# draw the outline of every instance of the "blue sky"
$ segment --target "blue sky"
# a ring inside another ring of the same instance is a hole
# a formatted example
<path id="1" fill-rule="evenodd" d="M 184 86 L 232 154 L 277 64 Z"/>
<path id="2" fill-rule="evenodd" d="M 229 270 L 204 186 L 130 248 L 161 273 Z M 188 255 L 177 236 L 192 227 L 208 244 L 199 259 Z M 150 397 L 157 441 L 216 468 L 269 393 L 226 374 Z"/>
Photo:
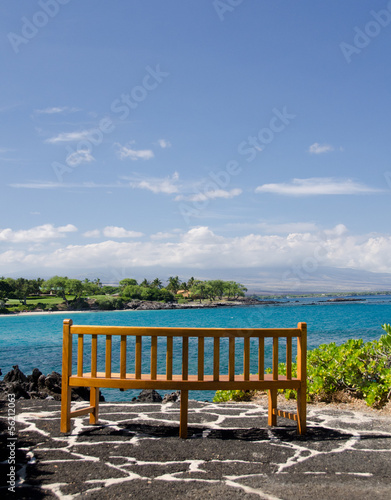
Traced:
<path id="1" fill-rule="evenodd" d="M 235 270 L 235 277 L 267 287 L 269 279 L 288 288 L 301 288 L 323 269 L 349 269 L 364 273 L 389 273 L 391 261 L 391 240 L 388 208 L 391 193 L 390 138 L 390 74 L 391 2 L 312 2 L 228 0 L 214 1 L 135 1 L 129 2 L 45 0 L 12 2 L 1 2 L 0 159 L 1 170 L 0 275 L 40 275 L 102 276 L 109 282 L 125 276 L 166 278 L 172 274 L 230 278 L 229 269 Z"/>

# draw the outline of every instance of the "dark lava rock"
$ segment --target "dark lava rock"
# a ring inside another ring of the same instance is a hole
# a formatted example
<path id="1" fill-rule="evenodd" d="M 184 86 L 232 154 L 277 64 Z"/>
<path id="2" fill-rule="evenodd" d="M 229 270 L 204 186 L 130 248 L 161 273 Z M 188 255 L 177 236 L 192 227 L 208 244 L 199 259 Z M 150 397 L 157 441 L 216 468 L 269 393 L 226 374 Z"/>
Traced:
<path id="1" fill-rule="evenodd" d="M 46 376 L 42 374 L 40 370 L 35 368 L 31 374 L 26 377 L 16 364 L 11 371 L 5 375 L 3 381 L 0 381 L 0 400 L 6 400 L 9 393 L 14 394 L 16 399 L 45 399 L 50 398 L 59 401 L 61 400 L 61 375 L 54 371 Z M 88 401 L 90 398 L 90 391 L 88 387 L 79 387 L 71 389 L 71 399 L 74 401 Z M 99 392 L 99 401 L 105 401 L 103 395 Z"/>
<path id="2" fill-rule="evenodd" d="M 180 392 L 179 390 L 170 394 L 165 394 L 163 399 L 162 402 L 164 404 L 171 402 L 175 402 L 180 401 Z"/>
<path id="3" fill-rule="evenodd" d="M 151 389 L 147 390 L 142 390 L 138 397 L 137 398 L 133 398 L 132 401 L 143 402 L 149 402 L 147 403 L 154 402 L 158 402 L 158 403 L 162 402 L 162 398 L 160 394 L 155 390 L 149 390 Z"/>
<path id="4" fill-rule="evenodd" d="M 5 375 L 4 378 L 4 382 L 7 383 L 11 383 L 15 382 L 18 383 L 22 383 L 27 382 L 27 378 L 19 368 L 18 365 L 14 365 L 12 370 Z"/>

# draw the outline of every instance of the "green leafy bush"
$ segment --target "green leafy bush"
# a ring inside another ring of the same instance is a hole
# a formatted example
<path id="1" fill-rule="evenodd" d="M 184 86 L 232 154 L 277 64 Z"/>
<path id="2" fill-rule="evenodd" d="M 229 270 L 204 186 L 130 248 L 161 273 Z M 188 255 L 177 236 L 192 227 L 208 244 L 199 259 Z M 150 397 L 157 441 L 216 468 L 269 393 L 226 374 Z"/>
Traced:
<path id="1" fill-rule="evenodd" d="M 213 399 L 213 402 L 240 401 L 250 401 L 255 391 L 230 390 L 219 390 L 218 392 L 217 390 Z"/>
<path id="2" fill-rule="evenodd" d="M 352 339 L 339 346 L 334 343 L 323 344 L 307 353 L 307 397 L 309 401 L 314 400 L 326 401 L 330 400 L 331 396 L 339 392 L 346 392 L 357 398 L 363 398 L 370 407 L 382 407 L 391 397 L 391 326 L 386 324 L 382 326 L 386 333 L 377 340 L 366 342 L 360 339 Z M 215 398 L 219 401 L 235 400 L 237 391 L 217 391 Z M 278 369 L 279 374 L 286 375 L 286 363 L 280 363 Z M 287 398 L 297 397 L 294 390 L 286 390 L 285 394 Z M 297 375 L 297 365 L 292 363 L 292 377 Z"/>

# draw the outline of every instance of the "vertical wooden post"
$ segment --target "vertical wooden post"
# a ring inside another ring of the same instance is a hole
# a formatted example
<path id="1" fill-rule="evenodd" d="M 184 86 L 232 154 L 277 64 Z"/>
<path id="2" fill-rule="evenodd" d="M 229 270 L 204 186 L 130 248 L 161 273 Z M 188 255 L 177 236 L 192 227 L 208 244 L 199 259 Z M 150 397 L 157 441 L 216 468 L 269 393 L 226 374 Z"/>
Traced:
<path id="1" fill-rule="evenodd" d="M 268 395 L 268 425 L 271 426 L 276 426 L 277 424 L 277 415 L 275 412 L 277 408 L 277 389 L 270 389 Z"/>
<path id="2" fill-rule="evenodd" d="M 90 387 L 90 406 L 94 407 L 93 411 L 90 413 L 90 417 L 89 420 L 90 424 L 94 424 L 98 423 L 99 413 L 99 388 L 97 387 Z"/>
<path id="3" fill-rule="evenodd" d="M 70 420 L 71 398 L 71 389 L 69 386 L 69 378 L 72 372 L 72 342 L 71 327 L 73 323 L 71 319 L 65 319 L 63 323 L 63 339 L 62 362 L 62 381 L 61 404 L 61 421 L 60 430 L 64 433 L 70 432 Z"/>
<path id="4" fill-rule="evenodd" d="M 90 414 L 89 420 L 90 424 L 96 424 L 98 420 L 99 404 L 99 388 L 95 387 L 90 387 L 90 406 L 94 407 L 93 411 Z M 91 376 L 96 378 L 97 374 L 97 337 L 99 336 L 93 334 L 91 340 Z"/>
<path id="5" fill-rule="evenodd" d="M 179 437 L 185 439 L 187 438 L 187 433 L 188 411 L 188 390 L 181 390 L 180 399 L 180 418 Z"/>
<path id="6" fill-rule="evenodd" d="M 297 376 L 300 381 L 300 387 L 297 392 L 297 403 L 298 423 L 297 430 L 299 434 L 304 434 L 306 431 L 306 405 L 307 371 L 306 361 L 307 359 L 307 323 L 298 323 L 298 327 L 301 331 L 300 337 L 298 337 L 297 354 Z"/>

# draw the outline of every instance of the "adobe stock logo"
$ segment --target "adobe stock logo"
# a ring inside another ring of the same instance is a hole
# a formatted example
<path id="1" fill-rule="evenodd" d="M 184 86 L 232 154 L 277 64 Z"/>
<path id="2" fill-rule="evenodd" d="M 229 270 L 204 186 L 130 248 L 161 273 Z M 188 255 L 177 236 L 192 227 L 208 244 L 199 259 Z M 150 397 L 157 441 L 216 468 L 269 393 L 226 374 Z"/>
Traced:
<path id="1" fill-rule="evenodd" d="M 62 5 L 68 4 L 71 0 L 39 0 L 38 5 L 43 10 L 37 10 L 30 20 L 25 16 L 21 18 L 22 23 L 21 35 L 13 32 L 8 32 L 7 37 L 16 55 L 20 52 L 20 44 L 27 45 L 38 33 L 39 29 L 44 28 L 52 18 L 54 18 L 59 12 Z"/>
<path id="2" fill-rule="evenodd" d="M 390 0 L 387 5 L 386 9 L 382 9 L 377 12 L 373 10 L 369 12 L 372 17 L 365 25 L 363 29 L 356 26 L 354 29 L 355 33 L 352 44 L 345 42 L 341 42 L 339 46 L 348 64 L 351 63 L 353 54 L 359 55 L 371 42 L 375 38 L 379 35 L 383 28 L 387 27 L 391 21 L 391 0 Z"/>

